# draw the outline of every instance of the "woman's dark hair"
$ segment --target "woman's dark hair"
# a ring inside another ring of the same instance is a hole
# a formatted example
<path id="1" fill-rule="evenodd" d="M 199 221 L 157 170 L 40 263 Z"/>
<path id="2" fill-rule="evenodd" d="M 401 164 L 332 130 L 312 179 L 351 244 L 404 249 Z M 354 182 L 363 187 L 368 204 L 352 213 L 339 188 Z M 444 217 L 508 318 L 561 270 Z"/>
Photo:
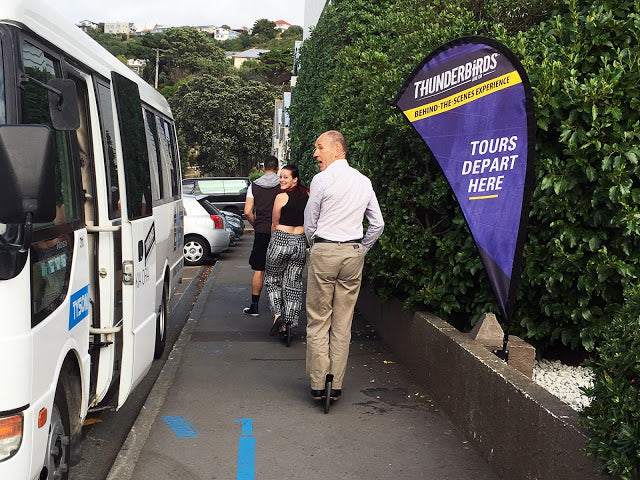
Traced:
<path id="1" fill-rule="evenodd" d="M 282 169 L 286 169 L 290 172 L 293 179 L 298 179 L 297 187 L 295 188 L 299 188 L 303 190 L 308 193 L 309 193 L 309 188 L 302 184 L 302 183 L 299 176 L 299 171 L 298 167 L 294 164 L 288 164 L 284 166 L 283 165 Z"/>

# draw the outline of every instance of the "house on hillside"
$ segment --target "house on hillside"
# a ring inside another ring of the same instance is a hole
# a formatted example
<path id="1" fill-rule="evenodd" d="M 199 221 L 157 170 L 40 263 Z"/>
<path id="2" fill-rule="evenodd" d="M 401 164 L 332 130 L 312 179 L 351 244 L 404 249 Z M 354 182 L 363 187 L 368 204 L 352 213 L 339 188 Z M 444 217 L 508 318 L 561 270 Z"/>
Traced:
<path id="1" fill-rule="evenodd" d="M 206 26 L 198 26 L 192 27 L 199 31 L 207 33 L 213 36 L 216 32 L 218 29 L 218 27 L 210 25 Z"/>
<path id="2" fill-rule="evenodd" d="M 278 20 L 274 22 L 276 24 L 275 28 L 281 32 L 283 32 L 288 29 L 291 25 L 287 22 L 283 20 Z"/>
<path id="3" fill-rule="evenodd" d="M 88 20 L 84 20 L 75 25 L 77 26 L 86 33 L 87 29 L 97 29 L 99 24 Z"/>
<path id="4" fill-rule="evenodd" d="M 142 76 L 143 71 L 147 63 L 147 60 L 141 59 L 127 59 L 127 66 L 139 76 Z"/>
<path id="5" fill-rule="evenodd" d="M 250 60 L 259 60 L 259 55 L 267 52 L 270 50 L 258 49 L 250 49 L 245 51 L 236 53 L 232 55 L 233 65 L 235 68 L 239 68 L 245 61 Z"/>
<path id="6" fill-rule="evenodd" d="M 105 22 L 104 27 L 104 33 L 113 34 L 125 34 L 129 35 L 135 33 L 135 24 L 128 22 Z"/>
<path id="7" fill-rule="evenodd" d="M 236 30 L 219 27 L 215 30 L 214 34 L 214 38 L 219 41 L 233 40 L 240 37 L 242 30 Z"/>

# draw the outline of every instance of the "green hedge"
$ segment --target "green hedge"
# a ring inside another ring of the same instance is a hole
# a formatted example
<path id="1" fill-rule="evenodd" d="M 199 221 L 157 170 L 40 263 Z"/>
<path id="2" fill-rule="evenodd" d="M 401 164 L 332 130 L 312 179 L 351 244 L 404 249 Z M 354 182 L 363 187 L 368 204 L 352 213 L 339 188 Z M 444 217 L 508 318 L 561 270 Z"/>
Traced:
<path id="1" fill-rule="evenodd" d="M 581 412 L 584 425 L 590 431 L 591 437 L 587 446 L 588 453 L 599 458 L 605 472 L 619 474 L 624 480 L 632 480 L 640 478 L 640 287 L 636 286 L 629 289 L 625 306 L 621 312 L 611 323 L 599 343 L 596 359 L 588 363 L 595 375 L 593 387 L 585 390 L 591 398 L 591 404 Z"/>
<path id="2" fill-rule="evenodd" d="M 291 159 L 298 164 L 306 182 L 318 170 L 311 156 L 316 136 L 328 129 L 342 130 L 349 144 L 349 161 L 372 178 L 386 221 L 385 232 L 367 259 L 367 277 L 380 295 L 400 297 L 409 309 L 428 309 L 460 328 L 469 328 L 484 311 L 498 311 L 470 233 L 440 168 L 403 116 L 390 103 L 414 67 L 431 51 L 447 41 L 466 35 L 486 35 L 502 41 L 516 53 L 528 72 L 533 90 L 538 127 L 535 189 L 513 330 L 540 348 L 558 343 L 591 349 L 623 302 L 623 287 L 640 274 L 640 213 L 635 203 L 640 197 L 638 147 L 640 132 L 638 38 L 640 24 L 635 1 L 539 1 L 462 1 L 432 2 L 409 0 L 336 0 L 326 10 L 310 38 L 303 43 L 300 72 L 292 103 Z"/>

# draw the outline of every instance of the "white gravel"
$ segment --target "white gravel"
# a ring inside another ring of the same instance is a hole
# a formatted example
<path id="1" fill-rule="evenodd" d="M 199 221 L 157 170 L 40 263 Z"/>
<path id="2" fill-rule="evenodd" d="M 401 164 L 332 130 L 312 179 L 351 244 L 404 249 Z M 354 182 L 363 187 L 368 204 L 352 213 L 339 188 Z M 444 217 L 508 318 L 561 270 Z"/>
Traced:
<path id="1" fill-rule="evenodd" d="M 558 361 L 551 361 L 544 359 L 535 362 L 533 376 L 533 381 L 553 394 L 573 408 L 574 410 L 579 411 L 589 404 L 589 399 L 581 392 L 580 387 L 585 387 L 592 386 L 593 380 L 593 375 L 591 371 L 588 367 L 577 366 L 577 367 L 565 365 Z"/>

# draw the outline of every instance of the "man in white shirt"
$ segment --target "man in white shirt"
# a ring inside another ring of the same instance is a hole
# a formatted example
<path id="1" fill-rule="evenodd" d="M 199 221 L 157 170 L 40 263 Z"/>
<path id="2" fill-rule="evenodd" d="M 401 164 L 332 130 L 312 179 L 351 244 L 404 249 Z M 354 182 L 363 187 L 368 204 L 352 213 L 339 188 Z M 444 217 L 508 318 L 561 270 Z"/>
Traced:
<path id="1" fill-rule="evenodd" d="M 333 375 L 331 397 L 335 399 L 340 396 L 347 364 L 353 314 L 360 288 L 365 255 L 383 232 L 384 223 L 378 202 L 370 180 L 347 163 L 346 156 L 346 143 L 342 133 L 335 131 L 328 131 L 317 137 L 314 154 L 320 170 L 314 177 L 310 186 L 310 194 L 305 211 L 304 229 L 308 240 L 312 245 L 308 271 L 306 310 L 307 314 L 307 345 L 306 368 L 311 384 L 311 393 L 314 398 L 322 398 L 327 374 Z M 363 217 L 368 219 L 369 227 L 363 236 Z"/>

